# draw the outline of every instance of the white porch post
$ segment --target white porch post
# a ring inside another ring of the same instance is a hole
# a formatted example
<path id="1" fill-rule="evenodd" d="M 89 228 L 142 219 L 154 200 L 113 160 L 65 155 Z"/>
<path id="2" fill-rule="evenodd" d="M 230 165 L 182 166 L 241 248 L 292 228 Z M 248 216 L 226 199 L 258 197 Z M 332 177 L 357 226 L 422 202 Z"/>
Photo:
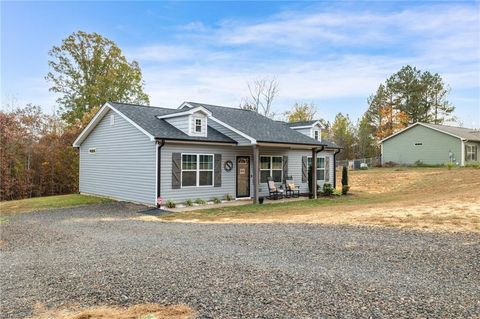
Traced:
<path id="1" fill-rule="evenodd" d="M 259 195 L 259 175 L 258 177 L 259 169 L 259 150 L 257 145 L 254 145 L 253 148 L 253 188 L 254 194 L 253 199 L 253 203 L 256 204 L 258 203 Z"/>
<path id="2" fill-rule="evenodd" d="M 312 173 L 312 185 L 313 199 L 317 199 L 317 150 L 318 149 L 314 148 L 312 150 L 312 165 L 311 169 L 312 169 L 311 175 Z"/>

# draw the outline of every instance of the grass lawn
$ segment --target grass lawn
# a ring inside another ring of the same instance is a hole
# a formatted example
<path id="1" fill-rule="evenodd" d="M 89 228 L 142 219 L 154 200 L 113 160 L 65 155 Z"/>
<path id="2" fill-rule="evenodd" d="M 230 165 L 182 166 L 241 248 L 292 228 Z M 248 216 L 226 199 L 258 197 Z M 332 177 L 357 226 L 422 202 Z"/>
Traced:
<path id="1" fill-rule="evenodd" d="M 10 201 L 0 202 L 0 215 L 8 215 L 20 213 L 25 213 L 35 211 L 76 206 L 95 204 L 110 202 L 111 200 L 105 198 L 99 197 L 76 194 L 71 194 L 69 195 L 64 195 L 41 197 Z M 0 223 L 7 221 L 5 217 L 0 217 Z"/>
<path id="2" fill-rule="evenodd" d="M 468 168 L 457 168 L 450 170 L 446 168 L 377 168 L 364 171 L 350 171 L 351 193 L 346 196 L 335 197 L 259 205 L 232 206 L 171 214 L 161 217 L 163 220 L 230 223 L 311 223 L 336 224 L 377 225 L 381 226 L 453 231 L 473 231 L 480 232 L 480 170 Z"/>

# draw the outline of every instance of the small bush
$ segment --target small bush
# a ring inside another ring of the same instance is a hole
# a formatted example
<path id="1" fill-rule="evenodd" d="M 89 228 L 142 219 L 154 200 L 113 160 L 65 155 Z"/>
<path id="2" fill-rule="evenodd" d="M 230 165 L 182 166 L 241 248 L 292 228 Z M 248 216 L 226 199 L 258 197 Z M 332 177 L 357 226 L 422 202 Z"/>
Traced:
<path id="1" fill-rule="evenodd" d="M 206 201 L 200 198 L 197 198 L 195 201 L 196 204 L 202 205 L 206 204 Z"/>
<path id="2" fill-rule="evenodd" d="M 216 204 L 220 204 L 221 202 L 221 201 L 218 197 L 214 197 L 213 199 L 213 203 Z"/>
<path id="3" fill-rule="evenodd" d="M 465 167 L 480 169 L 480 162 L 476 161 L 478 162 L 473 161 L 471 162 L 467 162 L 465 165 Z"/>
<path id="4" fill-rule="evenodd" d="M 449 169 L 447 170 L 451 170 L 454 166 L 455 165 L 451 162 L 448 162 L 444 165 Z"/>
<path id="5" fill-rule="evenodd" d="M 231 194 L 227 194 L 226 193 L 225 198 L 227 201 L 232 201 L 233 200 L 233 196 Z"/>
<path id="6" fill-rule="evenodd" d="M 191 199 L 187 199 L 185 203 L 186 206 L 193 206 L 193 201 Z"/>
<path id="7" fill-rule="evenodd" d="M 422 167 L 424 164 L 422 160 L 418 160 L 414 162 L 414 166 L 418 166 Z"/>
<path id="8" fill-rule="evenodd" d="M 341 181 L 343 186 L 348 185 L 348 170 L 347 166 L 343 166 L 342 171 L 342 179 Z"/>
<path id="9" fill-rule="evenodd" d="M 323 186 L 323 190 L 322 192 L 324 196 L 330 196 L 334 194 L 334 190 L 333 186 L 329 183 L 325 183 Z"/>
<path id="10" fill-rule="evenodd" d="M 167 200 L 166 205 L 167 208 L 175 208 L 176 206 L 176 205 L 173 201 L 169 200 Z"/>

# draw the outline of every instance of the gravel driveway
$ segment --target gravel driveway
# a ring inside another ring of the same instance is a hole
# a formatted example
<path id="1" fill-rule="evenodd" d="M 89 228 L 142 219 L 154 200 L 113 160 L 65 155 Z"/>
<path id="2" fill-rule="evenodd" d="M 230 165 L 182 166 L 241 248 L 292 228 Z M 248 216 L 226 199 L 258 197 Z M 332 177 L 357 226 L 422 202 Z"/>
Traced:
<path id="1" fill-rule="evenodd" d="M 480 234 L 441 234 L 378 228 L 310 225 L 236 224 L 221 225 L 153 222 L 134 220 L 144 207 L 120 203 L 20 215 L 1 225 L 2 244 L 0 253 L 1 317 L 22 317 L 30 314 L 36 302 L 50 307 L 73 304 L 88 306 L 103 304 L 131 304 L 149 302 L 164 304 L 184 303 L 195 309 L 201 318 L 325 318 L 329 317 L 350 318 L 420 317 L 441 318 L 480 317 Z"/>

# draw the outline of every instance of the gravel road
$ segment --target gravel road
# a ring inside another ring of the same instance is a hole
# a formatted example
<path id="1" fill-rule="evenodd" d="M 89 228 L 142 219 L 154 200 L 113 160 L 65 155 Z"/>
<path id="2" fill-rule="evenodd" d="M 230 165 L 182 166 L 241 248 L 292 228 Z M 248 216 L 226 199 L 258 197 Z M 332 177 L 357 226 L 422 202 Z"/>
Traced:
<path id="1" fill-rule="evenodd" d="M 122 203 L 115 203 L 18 215 L 0 226 L 2 243 L 0 249 L 1 317 L 23 317 L 31 314 L 32 307 L 37 303 L 50 307 L 78 304 L 85 306 L 108 304 L 125 305 L 148 302 L 164 304 L 187 304 L 196 310 L 200 318 L 430 318 L 480 318 L 480 234 L 444 234 L 381 228 L 310 225 L 247 224 L 237 225 L 169 223 L 134 220 L 145 207 Z"/>

